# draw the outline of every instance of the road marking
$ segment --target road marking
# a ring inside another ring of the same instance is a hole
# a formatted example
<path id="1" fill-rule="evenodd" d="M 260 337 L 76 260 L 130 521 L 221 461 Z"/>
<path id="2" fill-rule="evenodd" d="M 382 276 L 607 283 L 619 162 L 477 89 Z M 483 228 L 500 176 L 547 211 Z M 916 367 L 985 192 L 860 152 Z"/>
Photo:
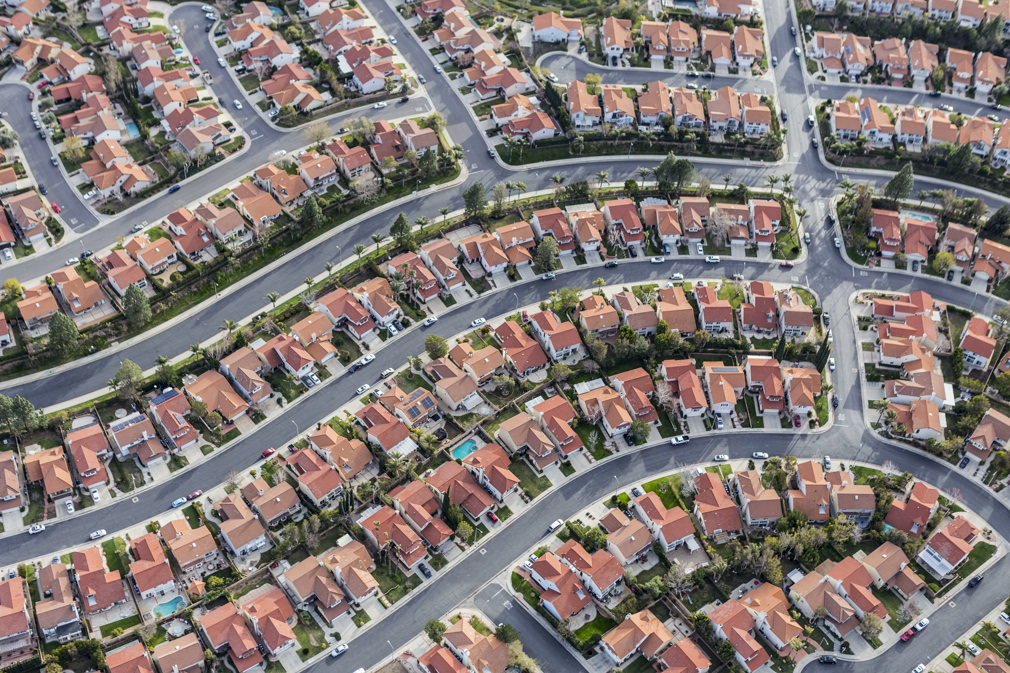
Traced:
<path id="1" fill-rule="evenodd" d="M 133 498 L 132 499 L 132 503 L 134 503 L 135 504 L 139 502 L 139 497 L 135 497 Z"/>
<path id="2" fill-rule="evenodd" d="M 859 274 L 861 277 L 865 277 L 868 276 L 868 272 L 866 271 L 860 270 Z"/>
<path id="3" fill-rule="evenodd" d="M 72 218 L 70 221 L 71 225 L 76 225 L 78 222 L 77 218 Z"/>
<path id="4" fill-rule="evenodd" d="M 845 414 L 843 413 L 837 415 L 837 419 L 840 421 L 844 421 L 845 417 Z"/>
<path id="5" fill-rule="evenodd" d="M 858 373 L 858 368 L 854 368 L 856 367 L 852 368 L 852 373 Z"/>
<path id="6" fill-rule="evenodd" d="M 481 555 L 485 555 L 487 552 L 486 548 L 482 548 L 478 551 Z"/>
<path id="7" fill-rule="evenodd" d="M 475 169 L 479 166 L 478 165 L 476 162 L 472 162 L 472 168 Z"/>
<path id="8" fill-rule="evenodd" d="M 799 282 L 799 277 L 797 276 L 792 276 L 790 277 L 792 282 Z"/>
<path id="9" fill-rule="evenodd" d="M 950 601 L 948 604 L 949 606 L 953 608 L 956 607 L 956 603 L 954 601 Z"/>
<path id="10" fill-rule="evenodd" d="M 143 221 L 142 224 L 142 226 L 146 226 L 148 223 L 148 221 Z"/>
<path id="11" fill-rule="evenodd" d="M 420 112 L 424 110 L 424 106 L 415 106 L 415 111 Z"/>
<path id="12" fill-rule="evenodd" d="M 503 607 L 508 610 L 512 609 L 512 602 L 507 600 L 503 602 Z"/>

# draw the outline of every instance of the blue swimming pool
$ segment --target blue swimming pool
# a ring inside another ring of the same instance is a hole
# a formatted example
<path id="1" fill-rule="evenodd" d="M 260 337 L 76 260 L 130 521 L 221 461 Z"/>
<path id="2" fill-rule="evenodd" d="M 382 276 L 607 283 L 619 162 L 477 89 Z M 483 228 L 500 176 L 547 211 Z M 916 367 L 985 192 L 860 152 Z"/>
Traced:
<path id="1" fill-rule="evenodd" d="M 181 608 L 185 605 L 185 600 L 181 597 L 177 597 L 170 601 L 158 604 L 153 610 L 154 618 L 161 618 L 172 614 Z"/>
<path id="2" fill-rule="evenodd" d="M 454 459 L 463 459 L 468 455 L 477 449 L 475 441 L 472 439 L 468 439 L 453 450 L 452 453 Z"/>
<path id="3" fill-rule="evenodd" d="M 280 7 L 270 6 L 269 8 L 272 14 L 276 16 L 279 16 L 283 14 L 283 12 Z"/>
<path id="4" fill-rule="evenodd" d="M 130 122 L 126 124 L 128 137 L 135 138 L 140 136 L 139 130 L 134 122 Z"/>

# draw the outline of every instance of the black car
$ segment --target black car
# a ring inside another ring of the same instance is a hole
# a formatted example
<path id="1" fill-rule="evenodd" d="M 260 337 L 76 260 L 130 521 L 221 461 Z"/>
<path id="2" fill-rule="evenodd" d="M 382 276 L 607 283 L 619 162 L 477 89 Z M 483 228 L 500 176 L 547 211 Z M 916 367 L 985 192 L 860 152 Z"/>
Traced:
<path id="1" fill-rule="evenodd" d="M 403 96 L 399 101 L 400 103 L 404 103 L 408 102 L 409 98 L 408 96 Z"/>
<path id="2" fill-rule="evenodd" d="M 629 253 L 631 257 L 636 258 L 637 258 L 638 254 L 636 249 L 634 246 L 630 246 L 629 249 Z"/>
<path id="3" fill-rule="evenodd" d="M 780 116 L 782 121 L 786 121 L 788 120 L 788 116 L 786 110 L 782 110 Z"/>
<path id="4" fill-rule="evenodd" d="M 39 133 L 40 138 L 44 139 L 47 137 L 46 134 L 45 130 L 40 130 Z"/>
<path id="5" fill-rule="evenodd" d="M 359 363 L 355 363 L 348 368 L 348 372 L 351 373 L 355 372 L 360 369 L 362 365 Z"/>
<path id="6" fill-rule="evenodd" d="M 44 184 L 39 184 L 38 187 L 42 195 L 46 195 L 47 193 L 47 189 Z"/>
<path id="7" fill-rule="evenodd" d="M 949 270 L 947 274 L 946 279 L 948 282 L 953 280 L 954 276 L 954 270 Z"/>
<path id="8" fill-rule="evenodd" d="M 976 576 L 972 578 L 969 582 L 968 586 L 973 587 L 980 583 L 983 579 L 983 575 L 976 575 Z"/>
<path id="9" fill-rule="evenodd" d="M 714 73 L 705 71 L 707 72 L 702 72 L 702 77 L 707 78 L 712 78 L 714 77 Z"/>
<path id="10" fill-rule="evenodd" d="M 612 260 L 605 263 L 605 268 L 614 268 L 618 266 L 618 262 Z"/>
<path id="11" fill-rule="evenodd" d="M 934 97 L 941 97 L 941 92 L 935 90 L 930 92 L 929 91 L 929 96 Z"/>
<path id="12" fill-rule="evenodd" d="M 917 273 L 919 264 L 918 260 L 914 260 L 912 263 L 912 271 Z"/>
<path id="13" fill-rule="evenodd" d="M 819 663 L 826 664 L 836 664 L 837 660 L 835 656 L 823 655 L 818 658 Z"/>
<path id="14" fill-rule="evenodd" d="M 822 315 L 823 323 L 824 327 L 829 327 L 830 325 L 830 315 L 826 313 Z"/>
<path id="15" fill-rule="evenodd" d="M 211 32 L 212 25 L 210 24 L 208 24 L 205 29 L 205 32 L 209 33 L 210 32 Z"/>
<path id="16" fill-rule="evenodd" d="M 688 78 L 696 77 L 700 76 L 699 75 L 699 73 L 693 70 L 686 72 Z"/>
<path id="17" fill-rule="evenodd" d="M 632 496 L 637 498 L 638 497 L 642 495 L 641 491 L 636 487 L 632 487 Z"/>
<path id="18" fill-rule="evenodd" d="M 833 408 L 837 408 L 839 404 L 839 399 L 836 393 L 832 398 L 832 406 Z"/>
<path id="19" fill-rule="evenodd" d="M 420 572 L 424 575 L 425 578 L 430 578 L 432 574 L 428 567 L 424 563 L 420 563 L 418 567 Z"/>
<path id="20" fill-rule="evenodd" d="M 219 29 L 219 30 L 214 31 L 213 35 L 216 37 L 223 36 L 227 34 L 227 31 L 223 29 Z"/>

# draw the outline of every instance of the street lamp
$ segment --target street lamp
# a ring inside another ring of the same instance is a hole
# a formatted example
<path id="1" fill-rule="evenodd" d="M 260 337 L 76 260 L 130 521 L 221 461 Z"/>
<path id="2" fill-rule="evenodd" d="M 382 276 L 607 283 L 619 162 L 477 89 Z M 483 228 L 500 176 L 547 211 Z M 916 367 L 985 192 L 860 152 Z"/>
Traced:
<path id="1" fill-rule="evenodd" d="M 514 310 L 518 310 L 519 304 L 519 299 L 516 292 L 513 293 L 516 300 L 516 309 Z"/>
<path id="2" fill-rule="evenodd" d="M 342 262 L 342 250 L 341 246 L 335 244 L 335 246 L 338 251 L 340 255 L 340 258 L 338 262 L 339 267 Z"/>
<path id="3" fill-rule="evenodd" d="M 296 431 L 296 440 L 297 438 L 297 437 L 300 433 L 296 422 L 292 419 L 291 421 L 295 427 Z"/>
<path id="4" fill-rule="evenodd" d="M 633 148 L 634 143 L 633 142 L 629 144 L 629 150 L 628 157 L 630 158 L 631 153 Z"/>

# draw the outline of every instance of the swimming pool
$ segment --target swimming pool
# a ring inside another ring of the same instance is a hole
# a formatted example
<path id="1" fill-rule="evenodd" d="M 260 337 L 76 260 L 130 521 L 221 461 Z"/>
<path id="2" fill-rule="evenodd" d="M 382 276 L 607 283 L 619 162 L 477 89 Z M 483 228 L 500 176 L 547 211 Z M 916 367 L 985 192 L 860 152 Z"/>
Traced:
<path id="1" fill-rule="evenodd" d="M 270 6 L 269 8 L 272 15 L 279 16 L 283 14 L 283 11 L 279 8 L 274 6 Z"/>
<path id="2" fill-rule="evenodd" d="M 126 124 L 128 137 L 135 138 L 140 136 L 138 127 L 134 122 L 130 122 Z"/>
<path id="3" fill-rule="evenodd" d="M 474 451 L 477 450 L 476 443 L 473 439 L 468 439 L 453 450 L 452 453 L 454 459 L 462 459 Z"/>
<path id="4" fill-rule="evenodd" d="M 929 214 L 913 211 L 905 211 L 906 217 L 916 219 L 925 222 L 933 222 L 935 221 L 933 216 Z"/>
<path id="5" fill-rule="evenodd" d="M 154 618 L 159 618 L 173 614 L 175 612 L 185 605 L 185 600 L 181 597 L 177 597 L 170 601 L 158 604 L 153 610 Z"/>

